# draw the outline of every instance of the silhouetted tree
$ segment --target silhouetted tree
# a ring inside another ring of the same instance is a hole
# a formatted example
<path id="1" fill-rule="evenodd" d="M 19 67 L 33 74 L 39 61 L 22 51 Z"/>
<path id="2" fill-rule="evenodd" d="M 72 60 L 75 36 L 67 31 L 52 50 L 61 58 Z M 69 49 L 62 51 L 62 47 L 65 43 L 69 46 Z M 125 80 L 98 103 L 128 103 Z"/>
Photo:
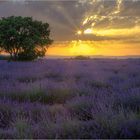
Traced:
<path id="1" fill-rule="evenodd" d="M 36 59 L 36 58 L 45 56 L 47 49 L 52 42 L 52 41 L 49 36 L 50 36 L 50 32 L 49 25 L 48 23 L 44 23 L 40 21 L 34 20 L 30 17 L 25 17 L 17 16 L 19 17 L 12 16 L 10 17 L 0 19 L 0 48 L 6 52 L 10 54 L 10 58 L 13 60 L 31 60 Z"/>

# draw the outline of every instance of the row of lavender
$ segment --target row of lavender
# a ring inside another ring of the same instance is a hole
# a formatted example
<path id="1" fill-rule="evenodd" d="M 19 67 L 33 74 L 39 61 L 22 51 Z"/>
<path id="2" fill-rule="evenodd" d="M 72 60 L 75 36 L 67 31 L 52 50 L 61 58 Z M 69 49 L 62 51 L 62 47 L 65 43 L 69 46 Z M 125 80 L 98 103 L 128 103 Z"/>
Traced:
<path id="1" fill-rule="evenodd" d="M 107 59 L 99 59 L 95 60 L 40 60 L 32 62 L 14 62 L 0 61 L 0 138 L 140 138 L 140 64 L 140 59 L 129 59 L 125 60 Z"/>

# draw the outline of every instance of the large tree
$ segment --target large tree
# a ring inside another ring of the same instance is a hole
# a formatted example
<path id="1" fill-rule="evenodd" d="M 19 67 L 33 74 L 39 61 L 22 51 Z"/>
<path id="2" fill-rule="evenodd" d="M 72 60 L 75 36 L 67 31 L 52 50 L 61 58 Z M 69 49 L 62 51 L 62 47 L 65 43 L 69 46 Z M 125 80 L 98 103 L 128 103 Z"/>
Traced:
<path id="1" fill-rule="evenodd" d="M 10 58 L 14 60 L 32 60 L 37 58 L 38 57 L 43 57 L 45 54 L 47 50 L 47 49 L 52 42 L 52 41 L 49 36 L 50 36 L 50 30 L 49 25 L 48 23 L 44 23 L 40 21 L 34 20 L 30 17 L 25 17 L 17 16 L 19 17 L 12 16 L 11 17 L 3 18 L 0 19 L 0 48 L 6 52 L 10 54 Z"/>

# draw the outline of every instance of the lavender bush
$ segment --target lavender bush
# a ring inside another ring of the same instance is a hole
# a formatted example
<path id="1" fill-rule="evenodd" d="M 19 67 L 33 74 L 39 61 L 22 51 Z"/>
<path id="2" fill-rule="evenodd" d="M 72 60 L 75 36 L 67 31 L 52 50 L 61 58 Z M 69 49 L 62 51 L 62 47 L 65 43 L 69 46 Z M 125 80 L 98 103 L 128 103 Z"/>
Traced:
<path id="1" fill-rule="evenodd" d="M 140 138 L 140 63 L 140 59 L 125 59 L 119 60 L 115 59 L 77 60 L 39 60 L 32 62 L 8 62 L 5 60 L 0 60 L 0 139 L 9 138 L 13 138 L 24 139 L 33 138 L 42 139 L 51 138 L 55 139 L 64 138 L 70 139 L 75 138 L 100 138 Z"/>

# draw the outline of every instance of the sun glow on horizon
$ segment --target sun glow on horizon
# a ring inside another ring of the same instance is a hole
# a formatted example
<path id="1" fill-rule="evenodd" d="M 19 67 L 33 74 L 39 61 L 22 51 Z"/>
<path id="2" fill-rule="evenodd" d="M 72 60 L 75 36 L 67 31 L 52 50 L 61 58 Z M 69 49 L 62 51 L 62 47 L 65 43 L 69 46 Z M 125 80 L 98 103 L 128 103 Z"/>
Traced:
<path id="1" fill-rule="evenodd" d="M 140 55 L 140 49 L 139 44 L 136 43 L 132 45 L 131 43 L 126 43 L 124 46 L 124 43 L 120 41 L 117 42 L 112 40 L 112 41 L 105 40 L 103 41 L 94 41 L 86 40 L 88 41 L 80 40 L 74 40 L 70 41 L 66 41 L 62 42 L 63 41 L 56 42 L 49 48 L 46 55 L 66 56 L 74 56 L 81 55 L 92 56 L 96 55 L 111 56 L 118 56 L 135 55 Z"/>
<path id="2" fill-rule="evenodd" d="M 79 40 L 77 41 L 72 41 L 70 44 L 71 48 L 70 46 L 70 53 L 74 55 L 90 55 L 92 52 L 92 55 L 94 51 L 94 47 L 90 45 L 92 44 L 90 43 L 85 42 L 80 40 Z"/>

